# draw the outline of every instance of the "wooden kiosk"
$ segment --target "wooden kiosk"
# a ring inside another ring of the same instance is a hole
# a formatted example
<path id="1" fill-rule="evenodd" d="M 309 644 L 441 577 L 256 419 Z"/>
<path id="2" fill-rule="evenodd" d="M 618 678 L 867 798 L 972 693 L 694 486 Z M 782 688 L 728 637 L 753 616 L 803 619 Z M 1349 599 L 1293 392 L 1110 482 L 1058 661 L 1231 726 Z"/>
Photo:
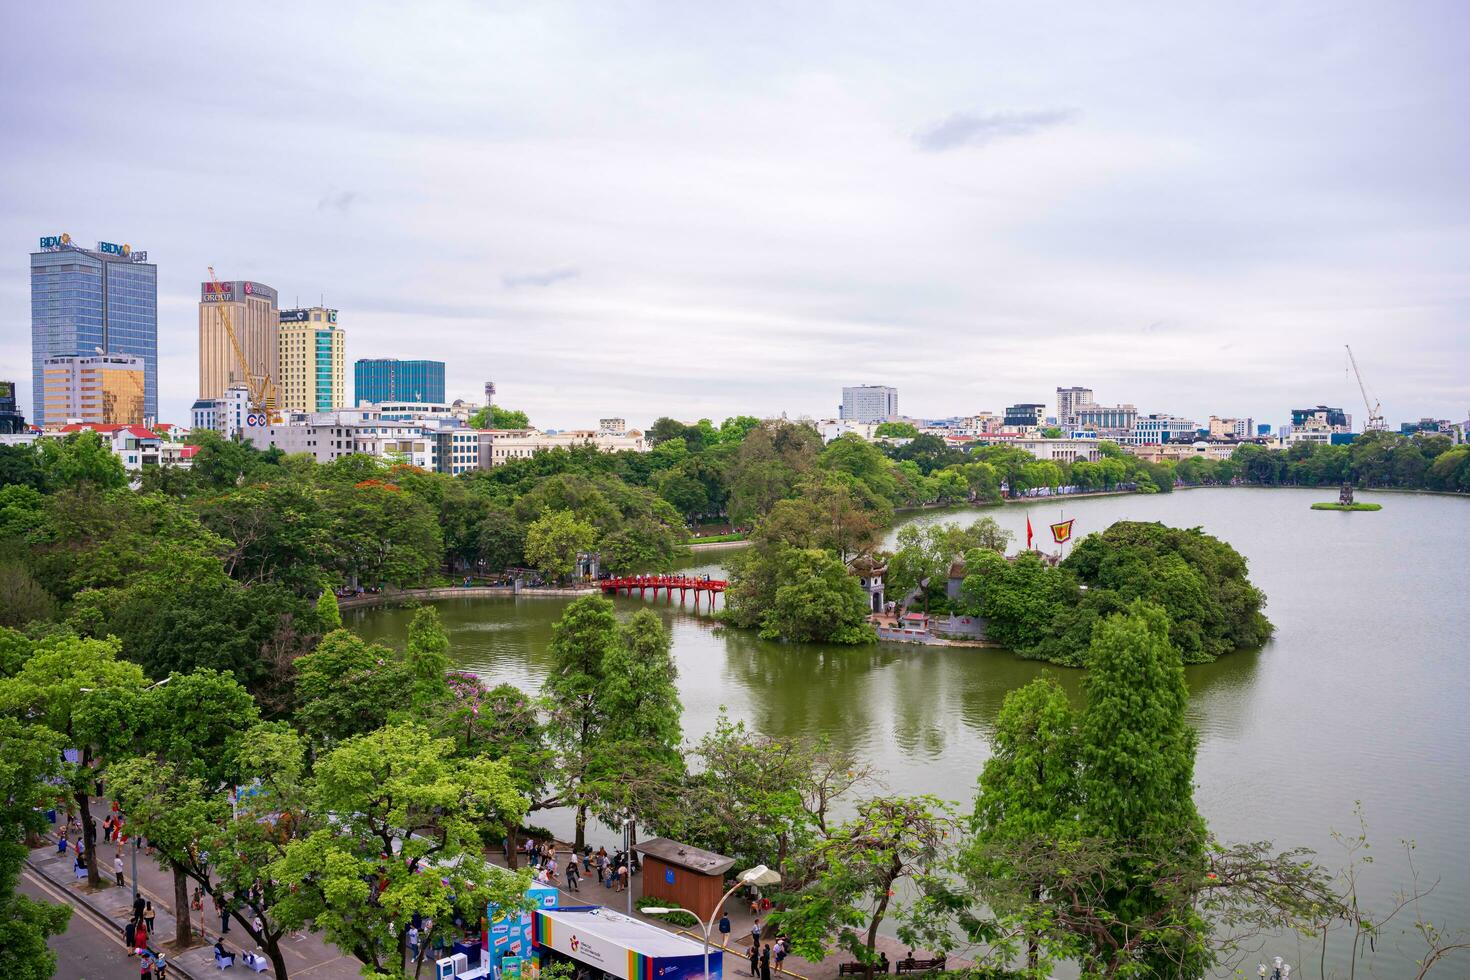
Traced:
<path id="1" fill-rule="evenodd" d="M 725 875 L 736 862 L 733 858 L 664 838 L 654 838 L 634 846 L 643 857 L 643 895 L 689 910 L 706 922 L 717 913 L 716 906 L 725 891 Z"/>

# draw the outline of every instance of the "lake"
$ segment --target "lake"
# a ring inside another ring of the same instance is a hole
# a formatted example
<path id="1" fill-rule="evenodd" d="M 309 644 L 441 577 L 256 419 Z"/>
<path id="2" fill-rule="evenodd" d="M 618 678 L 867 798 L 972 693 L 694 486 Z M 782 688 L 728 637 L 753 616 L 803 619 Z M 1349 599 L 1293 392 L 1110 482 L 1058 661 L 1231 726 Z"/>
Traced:
<path id="1" fill-rule="evenodd" d="M 1224 841 L 1273 840 L 1280 846 L 1311 846 L 1332 867 L 1342 862 L 1331 831 L 1356 831 L 1355 802 L 1360 800 L 1377 861 L 1364 875 L 1370 906 L 1380 907 L 1409 882 L 1398 841 L 1416 841 L 1415 862 L 1437 889 L 1423 904 L 1425 915 L 1458 928 L 1470 927 L 1470 841 L 1465 834 L 1470 788 L 1470 500 L 1422 494 L 1359 493 L 1359 499 L 1384 504 L 1377 513 L 1312 512 L 1311 501 L 1335 499 L 1336 490 L 1222 488 L 920 513 L 902 521 L 965 521 L 991 515 L 1023 543 L 1028 513 L 1040 543 L 1051 541 L 1047 526 L 1066 512 L 1079 538 L 1119 520 L 1156 520 L 1178 528 L 1198 526 L 1230 543 L 1249 560 L 1251 580 L 1266 593 L 1275 636 L 1265 647 L 1188 669 L 1192 722 L 1199 732 L 1196 799 L 1213 832 Z M 888 792 L 933 793 L 968 808 L 1004 694 L 1051 669 L 1078 700 L 1082 673 L 1019 659 L 1005 651 L 885 644 L 859 649 L 766 642 L 660 601 L 679 668 L 687 739 L 710 730 L 721 706 L 765 733 L 823 733 L 883 769 Z M 565 601 L 530 597 L 439 602 L 457 662 L 490 680 L 536 689 L 547 671 L 550 630 Z M 350 626 L 366 637 L 401 647 L 411 613 L 380 608 L 343 614 Z M 1417 945 L 1405 939 L 1403 954 L 1381 952 L 1372 965 L 1378 976 L 1402 976 Z M 1273 949 L 1316 972 L 1317 946 L 1292 940 Z M 1346 940 L 1335 938 L 1328 965 L 1345 963 Z M 1443 965 L 1437 976 L 1464 976 L 1466 959 Z M 718 572 L 718 551 L 690 569 Z M 554 816 L 544 822 L 560 832 L 571 820 Z M 599 829 L 592 838 L 612 843 L 614 833 Z M 637 597 L 617 600 L 621 608 L 638 608 Z"/>

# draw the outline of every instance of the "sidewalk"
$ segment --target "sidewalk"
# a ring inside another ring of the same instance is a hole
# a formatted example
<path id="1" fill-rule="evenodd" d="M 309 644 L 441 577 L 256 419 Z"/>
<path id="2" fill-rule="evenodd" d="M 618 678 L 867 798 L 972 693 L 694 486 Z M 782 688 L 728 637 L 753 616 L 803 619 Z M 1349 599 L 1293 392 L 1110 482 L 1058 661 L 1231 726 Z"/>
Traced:
<path id="1" fill-rule="evenodd" d="M 211 944 L 220 936 L 220 922 L 207 898 L 204 912 L 192 912 L 196 944 L 187 950 L 174 949 L 173 874 L 145 850 L 137 854 L 139 894 L 153 904 L 156 916 L 149 946 L 167 951 L 171 970 L 187 980 L 200 980 L 217 975 Z M 53 841 L 31 851 L 27 863 L 77 904 L 84 904 L 111 920 L 119 935 L 131 914 L 132 855 L 124 850 L 124 887 L 113 884 L 112 859 L 118 846 L 101 842 L 99 821 L 98 857 L 103 886 L 95 892 L 73 875 L 73 851 L 59 856 Z M 305 931 L 286 936 L 282 949 L 290 976 L 324 980 L 357 980 L 361 974 L 358 960 L 344 955 L 319 934 Z M 712 960 L 723 949 L 723 977 L 750 976 L 747 956 L 753 919 L 747 903 L 736 894 L 725 903 L 731 922 L 730 945 L 721 947 L 718 932 L 711 935 Z M 598 884 L 595 871 L 582 879 L 578 891 L 569 891 L 559 882 L 561 905 L 600 905 L 626 913 L 629 895 Z M 783 969 L 772 974 L 792 980 L 837 980 L 839 964 L 853 960 L 845 951 L 835 951 L 818 964 L 790 955 Z M 656 916 L 643 916 L 635 906 L 642 893 L 642 874 L 630 881 L 634 914 L 639 920 L 703 941 L 701 928 L 676 929 Z M 877 946 L 895 964 L 911 951 L 894 937 L 879 936 Z M 224 936 L 226 946 L 237 953 L 253 945 L 237 921 Z M 498 847 L 490 850 L 486 857 L 502 867 L 506 863 Z M 557 863 L 564 871 L 570 852 L 557 850 Z M 951 970 L 969 964 L 951 957 Z M 912 951 L 921 959 L 931 955 L 922 950 Z M 765 930 L 763 943 L 775 938 Z M 242 968 L 241 976 L 253 975 Z"/>
<path id="2" fill-rule="evenodd" d="M 176 925 L 173 906 L 174 886 L 171 872 L 143 849 L 137 856 L 139 895 L 152 903 L 157 917 L 148 944 L 167 953 L 171 976 L 175 973 L 197 980 L 218 974 L 213 957 L 212 943 L 221 936 L 219 919 L 207 898 L 204 912 L 192 912 L 196 945 L 184 951 L 174 948 Z M 27 863 L 79 903 L 85 903 L 108 918 L 122 936 L 123 927 L 131 916 L 132 854 L 124 849 L 124 887 L 115 886 L 111 862 L 118 849 L 115 844 L 101 842 L 100 821 L 97 857 L 104 887 L 94 892 L 89 889 L 85 878 L 77 881 L 73 872 L 74 851 L 59 855 L 53 842 L 30 852 Z M 360 963 L 354 958 L 346 957 L 317 934 L 302 932 L 285 937 L 281 946 L 291 978 L 305 976 L 316 980 L 358 980 Z M 224 935 L 225 946 L 237 954 L 244 949 L 256 949 L 238 922 L 233 922 L 230 931 Z M 238 975 L 253 976 L 237 959 Z M 201 916 L 205 930 L 201 933 Z"/>

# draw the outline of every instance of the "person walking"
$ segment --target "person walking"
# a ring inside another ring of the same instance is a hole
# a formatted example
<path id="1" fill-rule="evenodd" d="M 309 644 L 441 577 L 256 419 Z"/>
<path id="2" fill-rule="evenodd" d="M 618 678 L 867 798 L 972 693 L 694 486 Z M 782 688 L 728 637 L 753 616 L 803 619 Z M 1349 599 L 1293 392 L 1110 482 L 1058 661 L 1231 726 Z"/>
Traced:
<path id="1" fill-rule="evenodd" d="M 629 886 L 630 867 L 627 859 L 625 858 L 618 868 L 618 886 L 617 891 L 625 891 Z"/>
<path id="2" fill-rule="evenodd" d="M 147 904 L 141 894 L 136 896 L 133 902 L 132 913 L 132 917 L 135 921 L 142 919 Z"/>
<path id="3" fill-rule="evenodd" d="M 770 945 L 766 945 L 762 950 L 760 958 L 760 980 L 772 980 L 771 963 L 771 949 Z"/>
<path id="4" fill-rule="evenodd" d="M 749 975 L 753 978 L 758 976 L 758 971 L 760 951 L 760 944 L 758 940 L 751 943 L 748 955 L 749 965 Z"/>
<path id="5" fill-rule="evenodd" d="M 760 920 L 757 915 L 753 920 L 750 932 L 752 942 L 756 945 L 760 944 L 762 930 Z"/>
<path id="6" fill-rule="evenodd" d="M 57 844 L 57 855 L 64 855 L 68 849 L 68 830 L 64 827 L 58 831 Z"/>
<path id="7" fill-rule="evenodd" d="M 141 923 L 135 928 L 134 935 L 134 945 L 140 956 L 146 953 L 148 948 L 149 932 L 146 924 Z"/>
<path id="8" fill-rule="evenodd" d="M 136 948 L 135 941 L 136 932 L 138 924 L 137 920 L 130 920 L 123 929 L 125 945 L 130 956 Z"/>
<path id="9" fill-rule="evenodd" d="M 150 932 L 154 931 L 154 926 L 156 914 L 151 901 L 145 901 L 141 916 L 144 923 Z"/>
<path id="10" fill-rule="evenodd" d="M 569 859 L 565 874 L 567 886 L 569 891 L 578 892 L 579 888 L 581 874 L 575 853 Z"/>
<path id="11" fill-rule="evenodd" d="M 727 912 L 722 911 L 722 914 L 718 924 L 718 929 L 720 936 L 720 942 L 722 947 L 728 946 L 731 930 L 731 923 Z"/>
<path id="12" fill-rule="evenodd" d="M 221 921 L 221 927 L 220 931 L 222 935 L 227 934 L 229 929 L 229 918 L 227 908 L 221 895 L 217 894 L 214 897 L 215 910 Z"/>
<path id="13" fill-rule="evenodd" d="M 415 926 L 411 925 L 407 933 L 407 944 L 410 958 L 410 962 L 417 962 L 419 953 L 419 946 L 420 936 L 419 929 Z"/>
<path id="14" fill-rule="evenodd" d="M 774 952 L 775 966 L 776 970 L 781 970 L 787 953 L 787 939 L 783 936 L 777 939 Z"/>
<path id="15" fill-rule="evenodd" d="M 165 952 L 161 950 L 155 956 L 154 968 L 156 980 L 166 980 L 167 971 L 168 965 Z"/>
<path id="16" fill-rule="evenodd" d="M 124 886 L 124 862 L 120 851 L 114 854 L 113 866 L 115 874 L 115 882 L 118 887 Z"/>

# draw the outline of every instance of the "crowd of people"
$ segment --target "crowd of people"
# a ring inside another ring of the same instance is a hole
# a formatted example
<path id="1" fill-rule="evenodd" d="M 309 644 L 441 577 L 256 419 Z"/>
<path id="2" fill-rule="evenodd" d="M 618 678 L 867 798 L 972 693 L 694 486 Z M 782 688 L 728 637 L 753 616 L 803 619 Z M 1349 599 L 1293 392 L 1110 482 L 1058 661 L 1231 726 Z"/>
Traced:
<path id="1" fill-rule="evenodd" d="M 522 846 L 522 850 L 536 880 L 541 883 L 564 888 L 571 892 L 580 892 L 582 878 L 595 875 L 597 883 L 615 892 L 622 892 L 628 889 L 631 875 L 638 873 L 639 865 L 636 856 L 621 850 L 610 854 L 605 847 L 592 848 L 591 844 L 585 845 L 580 852 L 569 852 L 564 866 L 558 859 L 554 841 L 538 841 L 528 838 Z"/>

